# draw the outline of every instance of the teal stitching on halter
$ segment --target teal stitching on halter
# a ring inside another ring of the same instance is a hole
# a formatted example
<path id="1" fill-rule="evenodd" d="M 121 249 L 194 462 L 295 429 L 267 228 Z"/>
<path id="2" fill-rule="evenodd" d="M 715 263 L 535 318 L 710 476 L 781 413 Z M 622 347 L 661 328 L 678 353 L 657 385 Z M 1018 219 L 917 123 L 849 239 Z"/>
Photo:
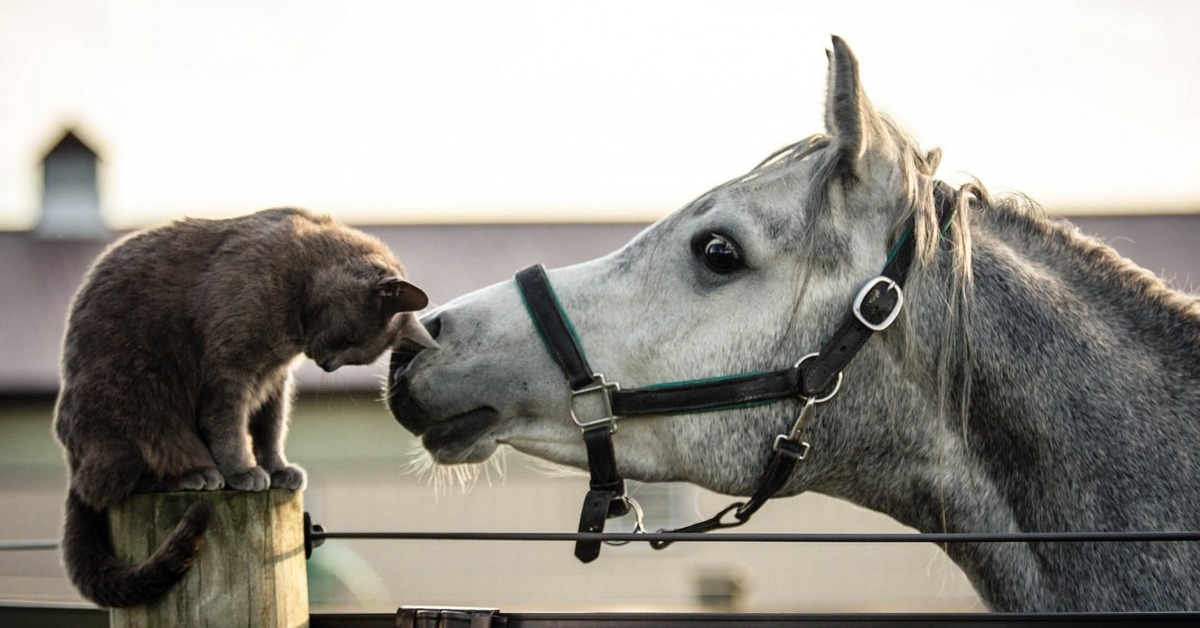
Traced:
<path id="1" fill-rule="evenodd" d="M 561 315 L 566 324 L 567 328 L 580 352 L 586 359 L 586 355 L 581 341 L 574 326 L 572 321 L 562 305 L 553 286 L 549 281 L 547 276 L 547 286 L 556 309 Z M 533 325 L 537 331 L 545 349 L 552 355 L 554 354 L 549 341 L 540 325 Z M 517 290 L 531 320 L 536 320 L 533 315 L 533 311 L 523 291 Z"/>
<path id="2" fill-rule="evenodd" d="M 718 377 L 706 377 L 698 379 L 687 379 L 681 382 L 668 382 L 647 385 L 646 389 L 679 388 L 689 385 L 728 381 L 742 377 L 756 377 L 764 374 L 768 371 L 750 371 L 733 375 L 729 375 Z M 564 322 L 581 353 L 583 353 L 583 345 L 571 319 L 550 282 L 546 281 L 550 291 L 550 296 L 554 302 L 554 306 L 563 317 Z M 712 408 L 705 408 L 700 411 L 689 412 L 712 412 L 727 409 L 747 408 L 767 405 L 775 400 L 765 400 L 763 401 L 752 401 L 744 403 L 731 403 L 731 405 Z M 550 343 L 540 325 L 534 325 L 542 344 L 548 353 L 553 354 Z M 517 291 L 521 296 L 521 303 L 529 314 L 530 319 L 533 319 L 533 310 L 523 292 Z M 690 411 L 680 411 L 678 412 L 664 412 L 664 414 L 684 414 Z"/>
<path id="3" fill-rule="evenodd" d="M 690 385 L 700 385 L 710 383 L 732 380 L 745 377 L 752 377 L 767 374 L 767 371 L 752 371 L 739 374 L 696 379 L 673 382 L 662 383 L 645 386 L 644 389 L 657 389 Z"/>
<path id="4" fill-rule="evenodd" d="M 885 266 L 891 263 L 898 254 L 903 244 L 912 234 L 915 224 L 910 222 L 904 233 L 894 246 L 885 262 Z M 944 237 L 950 228 L 952 223 L 952 219 L 955 213 L 955 209 L 951 209 L 947 214 L 939 230 L 939 237 Z"/>
<path id="5" fill-rule="evenodd" d="M 904 242 L 911 236 L 913 230 L 913 226 L 911 223 L 894 246 L 885 262 L 885 267 L 890 264 L 899 253 Z"/>
<path id="6" fill-rule="evenodd" d="M 778 402 L 782 399 L 769 399 L 758 401 L 694 409 L 689 410 L 665 411 L 658 414 L 666 416 L 686 414 L 700 413 L 749 408 L 773 404 Z M 668 387 L 673 386 L 672 382 L 660 385 Z"/>
<path id="7" fill-rule="evenodd" d="M 646 390 L 676 388 L 692 385 L 696 385 L 733 380 L 741 378 L 750 378 L 767 374 L 767 371 L 751 371 L 739 374 L 653 384 L 645 386 L 640 390 Z M 708 412 L 732 409 L 739 409 L 771 404 L 779 400 L 773 399 L 732 404 L 708 408 L 689 410 L 682 410 L 674 412 L 663 412 L 664 415 L 686 414 L 696 412 Z"/>

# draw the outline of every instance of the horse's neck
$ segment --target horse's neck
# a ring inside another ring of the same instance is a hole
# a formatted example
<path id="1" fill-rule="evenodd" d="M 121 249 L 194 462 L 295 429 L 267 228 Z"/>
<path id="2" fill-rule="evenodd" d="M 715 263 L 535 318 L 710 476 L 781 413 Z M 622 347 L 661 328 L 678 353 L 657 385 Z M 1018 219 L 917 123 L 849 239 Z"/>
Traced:
<path id="1" fill-rule="evenodd" d="M 974 296 L 968 327 L 971 382 L 967 417 L 944 417 L 930 436 L 946 443 L 937 468 L 918 472 L 936 498 L 910 504 L 898 517 L 928 531 L 1088 531 L 1200 529 L 1200 460 L 1191 456 L 1200 442 L 1200 423 L 1195 417 L 1200 401 L 1200 312 L 1192 298 L 1170 291 L 1161 281 L 1123 261 L 1113 252 L 1062 227 L 1019 215 L 981 216 L 973 231 Z M 1072 582 L 1098 558 L 1079 547 L 1050 548 L 1024 545 L 958 547 L 956 558 L 997 607 L 1043 606 L 1078 601 Z M 928 293 L 923 318 L 938 315 Z"/>
<path id="2" fill-rule="evenodd" d="M 1192 299 L 1169 290 L 1159 279 L 1121 259 L 1113 251 L 1062 227 L 1024 216 L 999 214 L 975 229 L 974 264 L 974 309 L 970 326 L 972 385 L 966 435 L 969 449 L 991 476 L 1013 488 L 1008 498 L 1022 529 L 1076 529 L 1119 528 L 1164 522 L 1130 518 L 1118 504 L 1105 504 L 1116 488 L 1154 490 L 1165 458 L 1183 442 L 1200 445 L 1200 424 L 1192 418 L 1200 404 L 1200 310 Z M 1081 503 L 1080 493 L 1098 497 L 1099 503 Z M 1179 472 L 1195 475 L 1197 468 L 1180 464 Z"/>

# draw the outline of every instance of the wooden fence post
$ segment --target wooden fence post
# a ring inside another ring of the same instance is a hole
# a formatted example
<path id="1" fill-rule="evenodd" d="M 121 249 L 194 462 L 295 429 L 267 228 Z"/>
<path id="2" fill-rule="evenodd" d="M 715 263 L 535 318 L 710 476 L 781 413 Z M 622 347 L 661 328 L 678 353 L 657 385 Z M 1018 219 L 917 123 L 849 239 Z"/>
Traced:
<path id="1" fill-rule="evenodd" d="M 166 493 L 137 495 L 109 511 L 116 554 L 127 561 L 144 561 L 167 537 L 188 507 L 198 499 L 212 503 L 213 513 L 201 552 L 184 578 L 158 600 L 142 606 L 111 610 L 110 626 L 114 628 L 153 628 L 183 626 L 275 626 L 292 628 L 309 624 L 301 492 L 275 489 L 256 493 L 231 491 Z"/>

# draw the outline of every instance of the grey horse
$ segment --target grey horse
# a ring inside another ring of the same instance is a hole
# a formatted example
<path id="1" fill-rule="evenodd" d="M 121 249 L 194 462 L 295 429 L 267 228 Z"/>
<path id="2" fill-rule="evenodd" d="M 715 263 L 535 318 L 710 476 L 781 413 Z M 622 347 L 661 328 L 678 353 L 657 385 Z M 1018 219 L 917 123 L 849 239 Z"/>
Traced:
<path id="1" fill-rule="evenodd" d="M 940 224 L 933 194 L 940 151 L 925 152 L 871 106 L 860 83 L 857 60 L 836 36 L 830 55 L 824 133 L 793 144 L 744 175 L 709 191 L 605 257 L 547 273 L 596 371 L 625 388 L 782 367 L 823 346 L 863 284 L 879 273 L 897 241 L 910 236 L 915 247 L 900 317 L 870 339 L 844 371 L 838 395 L 815 408 L 803 434 L 811 449 L 777 495 L 816 491 L 874 509 L 923 532 L 1175 531 L 1200 529 L 1200 307 L 1195 300 L 1020 198 L 993 199 L 979 183 L 953 190 L 954 218 Z M 424 318 L 442 349 L 404 355 L 388 390 L 392 410 L 440 464 L 483 462 L 502 444 L 565 465 L 587 466 L 584 444 L 571 417 L 571 395 L 562 373 L 546 351 L 512 281 L 459 297 Z M 1200 610 L 1200 548 L 1194 542 L 1138 543 L 953 543 L 944 547 L 992 609 L 1000 611 Z M 622 420 L 613 440 L 620 473 L 643 481 L 685 481 L 735 496 L 754 492 L 771 452 L 772 439 L 793 424 L 801 399 L 765 405 Z"/>

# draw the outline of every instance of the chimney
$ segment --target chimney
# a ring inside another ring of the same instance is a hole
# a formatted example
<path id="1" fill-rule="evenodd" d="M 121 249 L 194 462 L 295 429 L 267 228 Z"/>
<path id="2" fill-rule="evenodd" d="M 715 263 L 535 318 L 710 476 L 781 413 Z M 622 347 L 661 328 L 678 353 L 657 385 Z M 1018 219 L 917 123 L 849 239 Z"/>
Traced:
<path id="1" fill-rule="evenodd" d="M 99 156 L 70 129 L 43 157 L 43 187 L 41 220 L 35 229 L 35 236 L 48 239 L 91 240 L 108 240 L 113 234 L 102 219 L 98 186 L 98 172 Z"/>

